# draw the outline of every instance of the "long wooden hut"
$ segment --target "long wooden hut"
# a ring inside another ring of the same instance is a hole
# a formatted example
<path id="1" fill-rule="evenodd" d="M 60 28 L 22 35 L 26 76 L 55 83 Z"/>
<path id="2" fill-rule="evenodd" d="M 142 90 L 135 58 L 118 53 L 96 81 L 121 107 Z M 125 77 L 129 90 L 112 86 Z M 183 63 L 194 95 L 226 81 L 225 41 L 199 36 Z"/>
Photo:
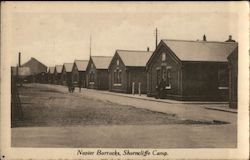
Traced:
<path id="1" fill-rule="evenodd" d="M 117 50 L 109 66 L 109 90 L 114 92 L 131 93 L 146 93 L 147 86 L 146 65 L 147 62 L 151 56 L 153 52 L 149 51 L 145 51 L 125 50 Z"/>
<path id="2" fill-rule="evenodd" d="M 162 98 L 166 98 L 179 100 L 218 101 L 228 101 L 229 74 L 227 58 L 230 54 L 237 51 L 238 44 L 234 42 L 213 42 L 204 40 L 202 41 L 174 40 L 162 40 L 157 47 L 147 64 L 147 96 L 154 96 L 159 95 L 159 90 L 162 89 L 161 94 Z"/>
<path id="3" fill-rule="evenodd" d="M 86 69 L 88 64 L 88 60 L 75 60 L 73 66 L 72 72 L 73 80 L 74 82 L 79 84 L 80 83 L 82 84 L 80 85 L 84 88 L 86 88 Z"/>
<path id="4" fill-rule="evenodd" d="M 108 56 L 91 56 L 87 66 L 86 73 L 87 74 L 86 78 L 87 84 L 87 88 L 93 89 L 108 90 L 109 86 L 108 69 L 112 57 Z"/>
<path id="5" fill-rule="evenodd" d="M 47 74 L 48 72 L 48 81 L 50 84 L 54 84 L 55 80 L 55 76 L 54 71 L 55 73 L 55 67 L 49 67 Z"/>
<path id="6" fill-rule="evenodd" d="M 54 76 L 55 78 L 55 84 L 61 85 L 62 83 L 62 73 L 63 65 L 56 65 L 55 68 Z"/>
<path id="7" fill-rule="evenodd" d="M 62 81 L 63 85 L 67 85 L 73 83 L 72 74 L 73 63 L 65 63 L 63 64 L 62 75 Z"/>

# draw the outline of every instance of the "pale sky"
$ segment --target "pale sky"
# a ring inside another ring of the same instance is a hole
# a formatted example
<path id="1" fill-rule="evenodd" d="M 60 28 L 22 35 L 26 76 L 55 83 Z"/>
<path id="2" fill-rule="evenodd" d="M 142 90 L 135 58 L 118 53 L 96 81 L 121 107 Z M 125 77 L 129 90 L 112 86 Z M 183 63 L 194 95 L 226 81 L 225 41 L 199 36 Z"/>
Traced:
<path id="1" fill-rule="evenodd" d="M 92 36 L 92 55 L 103 55 L 112 56 L 116 49 L 137 50 L 145 50 L 148 46 L 151 50 L 155 49 L 155 28 L 157 27 L 159 31 L 158 42 L 162 39 L 169 39 L 192 40 L 202 39 L 203 34 L 206 34 L 208 41 L 226 41 L 231 34 L 237 42 L 239 29 L 238 22 L 237 6 L 225 2 L 217 3 L 206 2 L 202 3 L 179 3 L 181 2 L 167 3 L 162 2 L 154 3 L 101 3 L 67 2 L 66 4 L 45 2 L 41 3 L 33 3 L 32 6 L 28 6 L 30 3 L 16 3 L 11 5 L 11 20 L 9 20 L 11 33 L 11 65 L 17 65 L 17 52 L 22 52 L 22 64 L 33 57 L 39 60 L 47 66 L 52 66 L 62 64 L 66 62 L 72 62 L 76 59 L 89 59 L 90 33 Z"/>

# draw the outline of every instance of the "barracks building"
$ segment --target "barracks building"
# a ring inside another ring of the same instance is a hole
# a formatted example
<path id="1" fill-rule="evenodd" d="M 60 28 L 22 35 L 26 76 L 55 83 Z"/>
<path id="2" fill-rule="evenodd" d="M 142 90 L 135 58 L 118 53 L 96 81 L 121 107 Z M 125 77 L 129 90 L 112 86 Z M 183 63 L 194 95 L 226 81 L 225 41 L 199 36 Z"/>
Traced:
<path id="1" fill-rule="evenodd" d="M 86 70 L 87 76 L 86 75 L 87 88 L 94 89 L 104 90 L 108 90 L 109 86 L 109 82 L 108 68 L 112 57 L 106 56 L 91 56 Z"/>
<path id="2" fill-rule="evenodd" d="M 152 54 L 152 52 L 148 51 L 144 51 L 122 50 L 117 50 L 115 53 L 109 66 L 109 90 L 115 92 L 128 93 L 132 93 L 132 90 L 134 90 L 134 93 L 138 93 L 140 88 L 141 93 L 146 93 L 147 89 L 146 70 L 146 64 Z"/>
<path id="3" fill-rule="evenodd" d="M 163 98 L 179 100 L 215 101 L 224 101 L 228 100 L 229 78 L 229 68 L 227 60 L 227 57 L 234 52 L 237 52 L 238 44 L 234 42 L 217 42 L 207 41 L 204 37 L 203 41 L 170 40 L 162 40 L 157 47 L 147 64 L 147 96 L 156 96 L 161 82 L 164 81 L 164 88 L 162 88 Z"/>
<path id="4" fill-rule="evenodd" d="M 73 66 L 72 72 L 73 80 L 75 83 L 79 84 L 80 81 L 82 87 L 85 88 L 86 88 L 86 69 L 88 64 L 88 60 L 75 60 Z"/>

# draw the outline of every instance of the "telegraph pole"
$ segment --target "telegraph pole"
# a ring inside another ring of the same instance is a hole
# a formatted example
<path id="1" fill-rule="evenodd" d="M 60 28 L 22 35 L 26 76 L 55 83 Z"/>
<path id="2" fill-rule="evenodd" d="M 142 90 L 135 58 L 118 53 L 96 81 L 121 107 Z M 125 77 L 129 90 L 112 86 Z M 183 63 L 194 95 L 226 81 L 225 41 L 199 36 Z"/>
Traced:
<path id="1" fill-rule="evenodd" d="M 92 37 L 90 33 L 90 49 L 89 47 L 90 51 L 90 58 L 91 56 L 91 49 L 92 41 Z"/>
<path id="2" fill-rule="evenodd" d="M 19 52 L 18 55 L 18 67 L 21 67 L 21 52 Z"/>
<path id="3" fill-rule="evenodd" d="M 155 37 L 156 35 L 155 39 L 156 37 L 155 41 L 156 45 L 155 43 L 155 48 L 157 48 L 158 42 L 158 31 L 156 27 L 155 33 L 156 33 Z"/>

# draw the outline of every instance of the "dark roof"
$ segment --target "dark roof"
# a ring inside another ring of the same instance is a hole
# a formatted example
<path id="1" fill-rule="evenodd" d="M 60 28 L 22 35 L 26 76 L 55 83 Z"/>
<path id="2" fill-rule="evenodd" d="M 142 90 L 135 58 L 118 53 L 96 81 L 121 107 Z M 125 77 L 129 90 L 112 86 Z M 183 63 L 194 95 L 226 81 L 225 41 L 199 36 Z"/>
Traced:
<path id="1" fill-rule="evenodd" d="M 75 63 L 78 70 L 79 71 L 86 71 L 87 66 L 88 64 L 88 60 L 75 60 L 75 62 L 73 63 Z"/>
<path id="2" fill-rule="evenodd" d="M 32 75 L 41 73 L 42 72 L 46 72 L 47 70 L 47 66 L 42 63 L 36 59 L 32 57 L 31 58 L 31 59 L 22 65 L 20 66 L 24 67 L 28 67 L 30 68 L 30 72 Z"/>
<path id="3" fill-rule="evenodd" d="M 72 72 L 73 64 L 74 63 L 64 63 L 64 67 L 66 72 Z"/>
<path id="4" fill-rule="evenodd" d="M 162 42 L 168 46 L 181 61 L 211 61 L 222 62 L 226 62 L 227 60 L 228 55 L 232 53 L 237 47 L 239 43 L 231 42 L 223 42 L 203 41 L 197 41 L 177 40 L 162 40 Z"/>
<path id="5" fill-rule="evenodd" d="M 91 56 L 91 60 L 92 59 L 94 64 L 95 64 L 96 69 L 108 69 L 110 63 L 112 58 L 111 56 Z"/>
<path id="6" fill-rule="evenodd" d="M 146 67 L 146 65 L 149 59 L 152 55 L 153 52 L 151 51 L 143 51 L 127 50 L 117 50 L 116 52 L 121 58 L 125 66 L 129 66 L 142 67 Z"/>

